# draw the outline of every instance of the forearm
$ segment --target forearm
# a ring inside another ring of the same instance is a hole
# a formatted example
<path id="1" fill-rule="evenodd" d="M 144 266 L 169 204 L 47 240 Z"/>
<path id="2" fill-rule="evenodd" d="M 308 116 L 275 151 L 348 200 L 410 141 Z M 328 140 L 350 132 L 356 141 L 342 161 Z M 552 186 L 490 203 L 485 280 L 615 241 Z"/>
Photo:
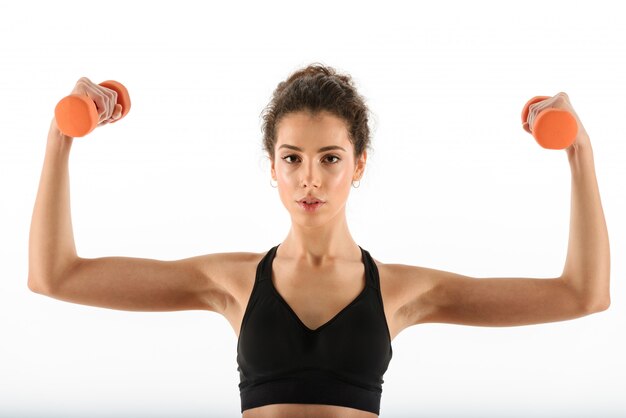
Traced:
<path id="1" fill-rule="evenodd" d="M 48 280 L 61 274 L 77 257 L 71 221 L 69 175 L 69 156 L 73 138 L 63 135 L 59 130 L 53 118 L 48 134 L 45 157 L 32 217 L 29 238 L 29 285 L 41 288 L 49 286 Z"/>
<path id="2" fill-rule="evenodd" d="M 586 147 L 573 148 L 567 150 L 571 171 L 571 204 L 570 229 L 567 256 L 562 276 L 590 306 L 606 307 L 610 302 L 610 254 L 608 233 L 601 203 L 600 195 L 596 177 L 592 150 L 590 145 Z"/>

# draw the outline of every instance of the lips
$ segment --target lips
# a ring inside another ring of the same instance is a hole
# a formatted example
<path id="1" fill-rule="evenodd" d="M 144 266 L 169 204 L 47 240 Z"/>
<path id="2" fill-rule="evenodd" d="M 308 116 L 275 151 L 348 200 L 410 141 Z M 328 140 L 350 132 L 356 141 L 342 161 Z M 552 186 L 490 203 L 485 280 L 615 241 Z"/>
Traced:
<path id="1" fill-rule="evenodd" d="M 320 201 L 317 202 L 319 203 L 315 203 L 309 204 L 305 203 L 305 200 L 303 200 L 298 202 L 300 207 L 303 209 L 308 213 L 318 212 L 316 211 L 325 204 L 324 202 Z"/>
<path id="2" fill-rule="evenodd" d="M 325 202 L 320 199 L 319 199 L 312 197 L 308 197 L 298 200 L 299 203 L 305 203 L 309 204 L 318 203 L 323 203 Z"/>

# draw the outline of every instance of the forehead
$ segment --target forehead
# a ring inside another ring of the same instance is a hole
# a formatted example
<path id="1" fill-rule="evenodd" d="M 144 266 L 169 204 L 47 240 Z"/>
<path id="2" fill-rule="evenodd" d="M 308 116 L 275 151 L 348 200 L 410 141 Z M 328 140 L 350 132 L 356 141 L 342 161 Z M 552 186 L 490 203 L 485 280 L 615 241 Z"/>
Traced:
<path id="1" fill-rule="evenodd" d="M 336 145 L 349 146 L 350 144 L 346 122 L 343 119 L 324 111 L 314 114 L 308 112 L 302 111 L 288 114 L 282 118 L 277 127 L 277 146 L 284 144 L 298 145 L 306 147 L 307 144 L 324 145 Z"/>

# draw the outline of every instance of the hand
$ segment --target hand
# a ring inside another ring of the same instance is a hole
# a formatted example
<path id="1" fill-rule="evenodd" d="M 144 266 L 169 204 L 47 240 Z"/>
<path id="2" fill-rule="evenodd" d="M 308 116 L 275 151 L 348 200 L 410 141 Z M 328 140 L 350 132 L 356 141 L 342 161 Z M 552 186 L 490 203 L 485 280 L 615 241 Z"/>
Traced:
<path id="1" fill-rule="evenodd" d="M 96 106 L 99 117 L 98 127 L 104 125 L 121 117 L 122 111 L 122 106 L 117 103 L 117 92 L 94 83 L 86 77 L 82 77 L 77 82 L 71 94 L 85 95 L 92 99 Z"/>
<path id="2" fill-rule="evenodd" d="M 564 92 L 560 92 L 555 96 L 533 104 L 529 106 L 528 118 L 528 122 L 524 123 L 523 127 L 527 132 L 532 134 L 531 130 L 530 130 L 537 115 L 543 110 L 549 108 L 563 109 L 566 110 L 573 115 L 577 122 L 578 128 L 578 133 L 573 143 L 565 149 L 569 154 L 577 149 L 583 147 L 591 149 L 589 137 L 585 129 L 570 102 L 568 95 Z"/>

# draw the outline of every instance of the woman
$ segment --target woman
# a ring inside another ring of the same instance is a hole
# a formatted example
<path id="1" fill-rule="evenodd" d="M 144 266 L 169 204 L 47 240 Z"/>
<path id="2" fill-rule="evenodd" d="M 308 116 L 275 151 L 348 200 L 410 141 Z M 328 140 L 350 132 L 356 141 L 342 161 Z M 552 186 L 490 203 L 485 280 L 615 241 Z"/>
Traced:
<path id="1" fill-rule="evenodd" d="M 152 311 L 203 309 L 222 314 L 231 324 L 238 338 L 237 357 L 243 418 L 346 417 L 371 418 L 379 415 L 383 378 L 392 356 L 391 341 L 403 330 L 413 325 L 434 322 L 484 326 L 514 326 L 566 320 L 605 310 L 609 305 L 609 242 L 596 180 L 591 146 L 585 130 L 564 92 L 531 106 L 525 129 L 529 132 L 538 112 L 549 107 L 567 109 L 577 118 L 579 129 L 575 142 L 566 150 L 572 171 L 572 208 L 568 254 L 562 276 L 548 279 L 518 278 L 476 278 L 417 266 L 381 263 L 354 241 L 347 226 L 345 206 L 351 187 L 357 187 L 364 172 L 369 144 L 368 110 L 348 75 L 337 74 L 333 68 L 313 64 L 298 71 L 279 84 L 264 115 L 264 148 L 271 162 L 271 175 L 293 223 L 284 241 L 265 252 L 218 253 L 172 261 L 122 257 L 80 258 L 75 249 L 70 215 L 68 159 L 73 138 L 61 134 L 53 118 L 49 131 L 46 155 L 32 221 L 29 246 L 29 288 L 35 292 L 66 301 L 123 310 Z M 82 77 L 72 93 L 89 95 L 98 105 L 101 126 L 121 116 L 115 93 Z"/>

